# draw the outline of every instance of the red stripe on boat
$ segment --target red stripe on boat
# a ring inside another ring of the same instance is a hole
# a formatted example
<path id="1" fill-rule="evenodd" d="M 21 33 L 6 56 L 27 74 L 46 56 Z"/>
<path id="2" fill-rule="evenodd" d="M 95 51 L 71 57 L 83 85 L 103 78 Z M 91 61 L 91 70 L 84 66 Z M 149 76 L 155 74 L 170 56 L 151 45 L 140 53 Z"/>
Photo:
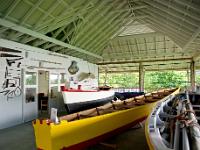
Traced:
<path id="1" fill-rule="evenodd" d="M 35 121 L 34 119 L 33 124 L 36 124 L 36 120 Z"/>
<path id="2" fill-rule="evenodd" d="M 39 120 L 41 125 L 42 123 L 43 125 L 43 120 L 42 119 Z"/>
<path id="3" fill-rule="evenodd" d="M 61 91 L 65 92 L 63 91 L 70 92 L 100 92 L 97 90 L 85 90 L 77 89 L 73 89 L 69 88 L 71 89 L 66 89 L 65 86 L 61 86 Z"/>

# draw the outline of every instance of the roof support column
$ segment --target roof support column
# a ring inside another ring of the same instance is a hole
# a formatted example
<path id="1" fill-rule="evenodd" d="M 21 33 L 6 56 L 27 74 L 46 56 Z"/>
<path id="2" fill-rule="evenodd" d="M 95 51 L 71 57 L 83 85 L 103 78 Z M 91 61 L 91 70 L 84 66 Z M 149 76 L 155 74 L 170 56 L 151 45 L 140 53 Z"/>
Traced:
<path id="1" fill-rule="evenodd" d="M 144 67 L 142 63 L 140 61 L 139 66 L 139 88 L 140 92 L 143 92 L 144 90 L 144 76 L 145 72 L 144 71 Z"/>
<path id="2" fill-rule="evenodd" d="M 192 59 L 190 66 L 190 76 L 191 86 L 192 92 L 195 92 L 195 63 Z"/>
<path id="3" fill-rule="evenodd" d="M 104 82 L 104 86 L 107 85 L 107 68 L 105 72 Z"/>

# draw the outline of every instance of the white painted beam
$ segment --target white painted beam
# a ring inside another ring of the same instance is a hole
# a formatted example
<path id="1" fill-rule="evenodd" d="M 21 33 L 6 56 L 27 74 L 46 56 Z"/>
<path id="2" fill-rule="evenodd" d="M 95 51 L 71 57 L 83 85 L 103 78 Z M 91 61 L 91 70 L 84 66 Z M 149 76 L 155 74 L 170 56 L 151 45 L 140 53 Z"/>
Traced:
<path id="1" fill-rule="evenodd" d="M 179 58 L 171 58 L 167 59 L 169 58 L 163 59 L 152 59 L 146 60 L 148 59 L 142 60 L 132 60 L 118 61 L 106 61 L 97 63 L 97 65 L 102 65 L 117 64 L 122 64 L 133 63 L 148 62 L 156 62 L 163 61 L 161 62 L 166 61 L 177 61 L 186 60 L 190 60 L 193 58 L 189 57 L 183 57 Z"/>
<path id="2" fill-rule="evenodd" d="M 183 28 L 179 28 L 175 23 L 174 25 L 171 23 L 164 22 L 164 19 L 160 19 L 152 16 L 149 16 L 148 19 L 149 20 L 154 22 L 162 27 L 163 27 L 167 30 L 171 31 L 176 34 L 180 37 L 184 38 L 185 39 L 186 39 L 192 35 L 192 34 L 193 33 L 186 30 L 181 29 Z"/>
<path id="3" fill-rule="evenodd" d="M 184 46 L 183 49 L 184 52 L 188 47 L 200 34 L 200 26 L 194 33 L 189 40 Z"/>
<path id="4" fill-rule="evenodd" d="M 144 67 L 142 63 L 139 63 L 139 88 L 140 92 L 143 92 L 144 90 Z"/>
<path id="5" fill-rule="evenodd" d="M 89 15 L 88 15 L 84 18 L 85 20 L 83 22 L 79 23 L 77 27 L 76 26 L 76 31 L 79 31 L 76 36 L 74 36 L 73 40 L 72 38 L 72 43 L 77 43 L 78 38 L 79 39 L 84 39 L 82 38 L 81 38 L 84 33 L 88 30 L 88 32 L 90 32 L 96 28 L 96 24 L 100 24 L 100 22 L 103 22 L 101 21 L 105 19 L 111 14 L 107 11 L 112 7 L 108 5 L 108 7 L 106 8 L 104 8 L 106 4 L 106 1 L 99 1 L 97 7 L 95 7 L 91 10 L 90 11 Z M 101 10 L 101 14 L 98 14 L 100 10 Z M 85 23 L 87 23 L 87 26 L 84 26 Z M 94 14 L 96 14 L 96 17 L 94 17 Z M 121 4 L 120 4 L 121 6 L 124 2 Z M 105 15 L 106 13 L 108 14 L 106 15 Z M 101 17 L 104 16 L 103 18 Z M 100 19 L 101 18 L 103 19 Z M 98 20 L 98 23 L 97 22 Z"/>
<path id="6" fill-rule="evenodd" d="M 200 10 L 200 6 L 193 3 L 192 2 L 194 1 L 182 0 L 175 0 L 176 2 L 182 4 L 183 6 L 187 5 L 187 7 L 189 7 L 195 10 L 199 11 Z"/>
<path id="7" fill-rule="evenodd" d="M 183 47 L 183 46 L 186 41 L 187 40 L 179 36 L 174 32 L 165 28 L 161 25 L 159 25 L 159 24 L 149 20 L 144 20 L 147 22 L 152 24 L 151 28 L 162 33 L 163 33 L 169 37 L 172 38 L 172 39 L 175 43 L 181 47 Z"/>
<path id="8" fill-rule="evenodd" d="M 196 62 L 192 61 L 190 67 L 190 78 L 192 90 L 192 92 L 195 92 L 195 63 Z"/>
<path id="9" fill-rule="evenodd" d="M 139 6 L 135 6 L 131 8 L 119 9 L 116 10 L 116 9 L 110 12 L 113 13 L 120 13 L 128 11 L 131 11 L 143 9 L 148 7 L 148 5 L 141 5 Z"/>
<path id="10" fill-rule="evenodd" d="M 179 52 L 181 51 L 176 52 L 173 52 L 173 51 L 169 49 L 165 50 L 168 52 L 159 51 L 161 52 L 158 51 L 161 49 L 153 49 L 155 50 L 151 49 L 152 50 L 147 49 L 147 52 L 140 52 L 139 55 L 136 51 L 136 49 L 135 49 L 131 52 L 133 53 L 127 52 L 114 52 L 110 54 L 107 54 L 103 55 L 104 59 L 110 59 L 115 58 L 119 59 L 123 57 L 124 58 L 130 58 L 134 59 L 134 57 L 150 57 L 157 56 L 161 57 L 174 56 L 176 57 L 176 55 L 179 56 L 183 56 L 185 55 L 183 54 L 188 55 L 192 57 L 191 55 L 195 53 L 187 52 L 189 53 Z M 132 48 L 131 46 L 130 48 Z M 164 50 L 163 48 L 162 50 Z M 109 52 L 108 50 L 107 52 Z M 155 52 L 156 51 L 158 52 Z M 134 56 L 131 56 L 132 55 Z"/>
<path id="11" fill-rule="evenodd" d="M 83 59 L 75 58 L 74 58 L 71 56 L 66 55 L 58 53 L 53 52 L 39 48 L 24 44 L 23 44 L 16 42 L 0 38 L 0 47 L 11 49 L 18 50 L 24 52 L 33 52 L 39 54 L 37 55 L 41 54 L 45 54 L 48 55 L 57 56 L 61 57 L 68 58 L 71 60 L 76 59 L 82 60 Z"/>
<path id="12" fill-rule="evenodd" d="M 145 0 L 145 2 L 146 2 L 153 7 L 157 9 L 159 10 L 157 11 L 164 11 L 164 12 L 180 19 L 183 19 L 187 22 L 197 27 L 198 27 L 200 22 L 198 21 L 187 17 L 187 18 L 182 14 L 181 14 L 174 10 L 170 10 L 170 11 L 166 8 L 168 7 L 163 6 L 163 5 L 152 0 Z"/>
<path id="13" fill-rule="evenodd" d="M 37 38 L 45 40 L 49 42 L 51 42 L 61 46 L 66 47 L 70 49 L 74 50 L 78 52 L 83 53 L 87 55 L 89 55 L 97 58 L 102 59 L 102 56 L 97 55 L 93 53 L 89 52 L 78 47 L 76 47 L 72 45 L 65 43 L 55 39 L 42 34 L 31 30 L 18 25 L 4 19 L 0 19 L 0 25 L 7 27 L 20 32 L 30 35 Z"/>
<path id="14" fill-rule="evenodd" d="M 5 18 L 8 16 L 9 16 L 9 15 L 14 9 L 18 4 L 20 1 L 21 0 L 17 0 L 13 1 L 13 3 L 8 7 L 7 12 L 4 13 L 6 14 L 2 17 Z"/>
<path id="15" fill-rule="evenodd" d="M 33 11 L 37 11 L 36 10 L 43 1 L 44 0 L 39 0 L 41 1 L 37 1 L 33 7 L 32 5 L 32 8 L 27 11 L 29 12 L 25 12 L 27 13 L 22 17 L 23 18 L 19 20 L 21 20 L 20 23 L 21 24 L 25 23 L 28 18 L 29 20 L 30 16 L 35 12 Z"/>
<path id="16" fill-rule="evenodd" d="M 193 13 L 187 9 L 182 7 L 179 7 L 181 6 L 174 3 L 172 3 L 174 1 L 171 1 L 171 3 L 169 1 L 163 0 L 155 0 L 158 2 L 162 4 L 167 7 L 177 11 L 178 12 L 186 15 L 191 17 L 192 18 L 200 21 L 200 18 L 198 14 L 194 13 Z"/>
<path id="17" fill-rule="evenodd" d="M 165 19 L 167 18 L 167 20 L 165 21 L 169 22 L 169 21 L 180 26 L 185 28 L 190 31 L 193 31 L 197 28 L 193 26 L 195 25 L 192 25 L 180 19 L 166 13 L 162 11 L 158 11 L 158 10 L 152 7 L 150 8 L 146 11 L 147 14 L 150 10 L 150 12 L 155 14 L 153 15 L 157 18 L 164 18 L 162 19 L 166 18 Z"/>

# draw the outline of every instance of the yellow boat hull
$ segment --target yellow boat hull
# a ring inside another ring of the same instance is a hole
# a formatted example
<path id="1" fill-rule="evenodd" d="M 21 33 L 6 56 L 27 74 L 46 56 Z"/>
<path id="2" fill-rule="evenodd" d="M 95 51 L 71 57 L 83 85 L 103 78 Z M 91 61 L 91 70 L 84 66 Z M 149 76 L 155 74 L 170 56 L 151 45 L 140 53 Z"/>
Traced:
<path id="1" fill-rule="evenodd" d="M 72 149 L 80 149 L 89 145 L 96 143 L 106 137 L 110 135 L 116 134 L 121 131 L 132 126 L 137 123 L 145 119 L 150 113 L 157 102 L 153 102 L 155 103 L 150 103 L 140 106 L 135 107 L 128 109 L 94 117 L 86 118 L 85 119 L 72 121 L 70 122 L 63 120 L 58 124 L 50 123 L 46 120 L 37 120 L 33 122 L 34 131 L 35 131 L 36 144 L 38 149 L 49 150 Z M 171 94 L 175 94 L 179 91 L 175 91 L 175 92 Z"/>

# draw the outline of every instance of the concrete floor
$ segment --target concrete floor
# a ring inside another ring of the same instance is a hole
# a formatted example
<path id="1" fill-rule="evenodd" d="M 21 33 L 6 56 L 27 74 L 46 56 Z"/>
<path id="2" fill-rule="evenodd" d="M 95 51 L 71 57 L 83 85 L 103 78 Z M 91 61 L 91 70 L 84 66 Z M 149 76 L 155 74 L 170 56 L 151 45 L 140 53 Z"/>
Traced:
<path id="1" fill-rule="evenodd" d="M 0 150 L 36 150 L 33 127 L 32 126 L 31 122 L 2 130 L 0 130 Z M 144 133 L 144 128 L 132 128 L 119 135 L 112 138 L 108 139 L 100 144 L 95 145 L 88 148 L 87 150 L 135 150 L 144 150 L 148 149 L 147 146 Z M 112 145 L 111 147 L 109 146 L 104 146 L 108 144 Z M 112 146 L 116 147 L 117 148 L 112 148 Z"/>
<path id="2" fill-rule="evenodd" d="M 27 123 L 13 127 L 1 130 L 0 131 L 0 150 L 36 150 L 34 135 L 34 131 L 33 130 L 31 122 Z"/>

